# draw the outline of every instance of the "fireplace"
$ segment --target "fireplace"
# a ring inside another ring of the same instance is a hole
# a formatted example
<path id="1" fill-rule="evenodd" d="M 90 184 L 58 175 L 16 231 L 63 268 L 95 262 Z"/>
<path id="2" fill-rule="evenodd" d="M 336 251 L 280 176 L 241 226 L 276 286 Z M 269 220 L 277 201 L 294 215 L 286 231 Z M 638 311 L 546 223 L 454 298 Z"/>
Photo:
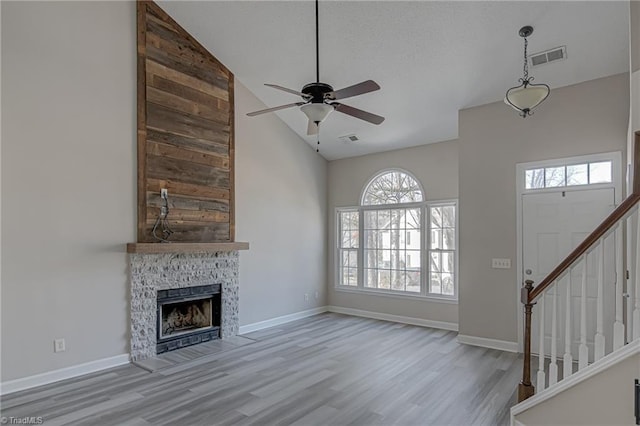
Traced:
<path id="1" fill-rule="evenodd" d="M 178 253 L 130 253 L 131 305 L 131 357 L 133 361 L 139 361 L 153 357 L 160 353 L 218 338 L 222 339 L 238 335 L 239 326 L 238 315 L 238 251 L 217 251 L 212 252 Z M 172 317 L 173 329 L 162 329 L 162 314 L 168 316 L 175 311 Z M 201 299 L 211 299 L 211 327 L 202 320 L 209 308 L 206 301 L 197 301 Z M 191 316 L 195 315 L 198 319 L 194 323 L 193 318 L 189 319 L 189 305 L 195 304 L 198 309 L 191 308 Z M 154 247 L 175 247 L 176 245 L 166 244 L 153 244 Z M 168 305 L 162 309 L 159 300 Z M 180 319 L 187 319 L 186 326 Z"/>
<path id="2" fill-rule="evenodd" d="M 220 338 L 220 330 L 221 288 L 220 284 L 212 284 L 185 288 L 157 290 L 157 309 L 156 313 L 157 321 L 156 331 L 157 335 L 156 353 L 161 353 Z"/>

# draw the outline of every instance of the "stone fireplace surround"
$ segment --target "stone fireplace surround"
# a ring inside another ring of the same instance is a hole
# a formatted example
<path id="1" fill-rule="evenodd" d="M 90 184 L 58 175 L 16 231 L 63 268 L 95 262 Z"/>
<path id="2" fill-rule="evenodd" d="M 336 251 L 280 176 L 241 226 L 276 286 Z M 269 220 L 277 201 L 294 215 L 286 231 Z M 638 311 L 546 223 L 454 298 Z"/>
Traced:
<path id="1" fill-rule="evenodd" d="M 158 290 L 181 288 L 213 284 L 221 284 L 222 292 L 220 333 L 222 338 L 238 335 L 239 326 L 238 307 L 239 296 L 238 278 L 239 256 L 238 251 L 218 251 L 212 252 L 177 253 L 129 253 L 130 269 L 131 301 L 130 309 L 131 357 L 132 361 L 139 361 L 156 356 L 157 319 L 156 314 Z"/>

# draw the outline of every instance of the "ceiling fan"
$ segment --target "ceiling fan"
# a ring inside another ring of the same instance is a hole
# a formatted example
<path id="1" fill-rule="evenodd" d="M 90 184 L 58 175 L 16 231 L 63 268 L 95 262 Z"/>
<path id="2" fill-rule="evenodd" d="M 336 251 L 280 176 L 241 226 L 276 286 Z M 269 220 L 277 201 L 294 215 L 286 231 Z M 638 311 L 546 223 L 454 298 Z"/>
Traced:
<path id="1" fill-rule="evenodd" d="M 308 123 L 307 134 L 313 135 L 318 133 L 319 124 L 334 110 L 377 125 L 381 124 L 385 119 L 384 117 L 343 104 L 335 101 L 379 90 L 380 86 L 376 82 L 369 80 L 335 91 L 331 85 L 320 82 L 319 73 L 318 8 L 318 0 L 315 0 L 316 31 L 316 82 L 307 84 L 299 91 L 272 84 L 264 84 L 270 87 L 300 96 L 302 101 L 251 112 L 246 115 L 253 116 L 299 106 L 302 111 L 309 119 Z"/>

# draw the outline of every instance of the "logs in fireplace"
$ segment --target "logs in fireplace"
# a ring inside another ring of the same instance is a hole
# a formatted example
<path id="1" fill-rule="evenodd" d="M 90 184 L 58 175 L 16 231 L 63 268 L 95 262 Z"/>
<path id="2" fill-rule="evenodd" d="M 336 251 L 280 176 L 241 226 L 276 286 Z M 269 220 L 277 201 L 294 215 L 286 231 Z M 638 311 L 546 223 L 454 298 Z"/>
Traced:
<path id="1" fill-rule="evenodd" d="M 157 344 L 156 349 L 158 354 L 169 351 L 219 338 L 220 332 L 221 288 L 220 284 L 213 284 L 201 286 L 162 290 L 157 291 Z"/>

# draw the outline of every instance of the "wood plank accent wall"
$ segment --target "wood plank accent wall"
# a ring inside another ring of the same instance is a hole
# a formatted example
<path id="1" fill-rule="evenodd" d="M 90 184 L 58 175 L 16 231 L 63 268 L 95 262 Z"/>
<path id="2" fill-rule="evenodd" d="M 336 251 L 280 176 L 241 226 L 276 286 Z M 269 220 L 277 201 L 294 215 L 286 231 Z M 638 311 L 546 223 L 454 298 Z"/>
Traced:
<path id="1" fill-rule="evenodd" d="M 138 208 L 138 242 L 157 242 L 151 232 L 160 211 L 161 204 L 160 189 L 168 189 L 170 207 L 169 224 L 174 233 L 169 240 L 179 242 L 234 242 L 234 75 L 157 5 L 151 1 L 139 1 L 137 5 L 137 60 L 138 78 L 137 82 Z"/>

